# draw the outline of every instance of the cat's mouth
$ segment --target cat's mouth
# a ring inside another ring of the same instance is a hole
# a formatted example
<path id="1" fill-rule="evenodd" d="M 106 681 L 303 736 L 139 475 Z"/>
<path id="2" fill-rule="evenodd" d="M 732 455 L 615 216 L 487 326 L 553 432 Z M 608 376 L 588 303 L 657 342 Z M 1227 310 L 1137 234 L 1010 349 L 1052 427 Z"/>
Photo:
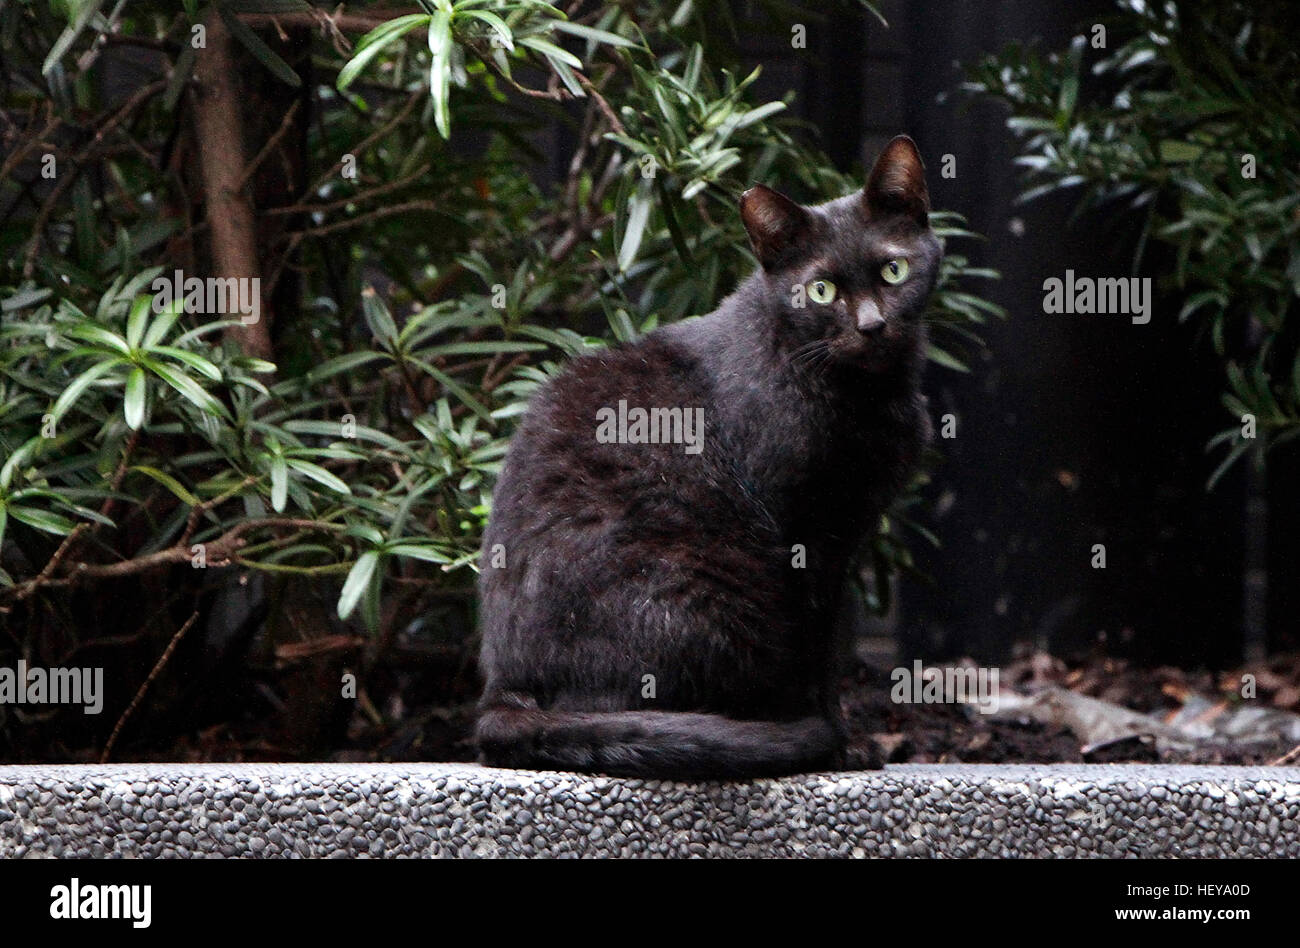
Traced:
<path id="1" fill-rule="evenodd" d="M 843 370 L 856 373 L 883 373 L 891 370 L 907 359 L 910 342 L 906 330 L 901 327 L 887 327 L 876 333 L 865 335 L 855 330 L 807 342 L 795 349 L 790 357 L 791 364 L 805 372 L 815 375 L 831 370 Z"/>
<path id="2" fill-rule="evenodd" d="M 885 353 L 877 351 L 872 351 L 859 354 L 851 361 L 854 366 L 867 372 L 883 372 L 896 362 Z"/>
<path id="3" fill-rule="evenodd" d="M 837 360 L 840 364 L 869 372 L 882 372 L 897 363 L 899 356 L 891 340 L 885 337 L 877 337 L 869 340 L 854 340 L 838 347 Z"/>

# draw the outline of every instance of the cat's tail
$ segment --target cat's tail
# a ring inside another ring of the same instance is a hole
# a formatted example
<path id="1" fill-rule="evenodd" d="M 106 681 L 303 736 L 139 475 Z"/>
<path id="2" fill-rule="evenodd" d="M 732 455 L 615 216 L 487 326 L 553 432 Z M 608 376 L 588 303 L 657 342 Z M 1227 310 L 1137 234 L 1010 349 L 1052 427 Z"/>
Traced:
<path id="1" fill-rule="evenodd" d="M 834 768 L 838 764 L 842 743 L 838 730 L 824 718 L 811 717 L 790 721 L 737 720 L 708 713 L 649 711 L 581 712 L 493 706 L 481 710 L 476 733 L 482 763 L 494 766 L 528 769 L 572 770 L 630 777 L 692 779 L 727 779 L 782 775 Z"/>

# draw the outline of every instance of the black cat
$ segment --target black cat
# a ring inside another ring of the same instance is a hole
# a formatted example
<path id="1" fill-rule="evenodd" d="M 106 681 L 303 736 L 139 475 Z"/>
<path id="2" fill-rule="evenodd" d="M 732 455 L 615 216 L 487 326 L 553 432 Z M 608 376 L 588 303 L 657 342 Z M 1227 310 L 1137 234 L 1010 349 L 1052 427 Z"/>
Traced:
<path id="1" fill-rule="evenodd" d="M 761 267 L 711 314 L 660 329 L 638 341 L 577 359 L 538 394 L 512 443 L 496 492 L 482 557 L 480 666 L 486 680 L 476 732 L 482 760 L 491 765 L 675 778 L 746 777 L 831 768 L 842 762 L 844 740 L 835 691 L 833 627 L 852 556 L 907 477 L 931 430 L 918 384 L 926 354 L 922 312 L 939 270 L 941 246 L 928 225 L 928 196 L 921 159 L 911 139 L 900 135 L 881 154 L 863 191 L 807 208 L 761 185 L 745 192 L 739 209 Z"/>

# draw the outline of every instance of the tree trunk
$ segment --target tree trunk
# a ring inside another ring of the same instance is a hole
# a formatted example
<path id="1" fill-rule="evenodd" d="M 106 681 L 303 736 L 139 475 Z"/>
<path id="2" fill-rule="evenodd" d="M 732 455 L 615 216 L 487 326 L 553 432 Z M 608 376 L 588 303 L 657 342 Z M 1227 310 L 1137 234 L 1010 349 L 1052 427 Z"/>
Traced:
<path id="1" fill-rule="evenodd" d="M 206 28 L 206 48 L 199 51 L 195 68 L 194 116 L 211 250 L 212 276 L 218 278 L 258 279 L 260 284 L 255 212 L 242 179 L 248 160 L 244 145 L 239 77 L 231 37 L 218 15 L 210 16 Z M 270 332 L 271 312 L 258 291 L 256 315 L 229 314 L 241 318 L 241 324 L 226 331 L 245 354 L 273 361 Z"/>

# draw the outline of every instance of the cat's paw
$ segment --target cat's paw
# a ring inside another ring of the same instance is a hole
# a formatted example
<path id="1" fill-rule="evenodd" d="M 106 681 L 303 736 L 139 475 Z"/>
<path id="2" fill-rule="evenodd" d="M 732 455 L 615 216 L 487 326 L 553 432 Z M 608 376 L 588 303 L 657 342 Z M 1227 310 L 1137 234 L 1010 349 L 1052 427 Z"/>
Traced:
<path id="1" fill-rule="evenodd" d="M 844 769 L 854 771 L 883 769 L 886 761 L 882 748 L 873 740 L 868 739 L 849 745 L 844 752 Z"/>

